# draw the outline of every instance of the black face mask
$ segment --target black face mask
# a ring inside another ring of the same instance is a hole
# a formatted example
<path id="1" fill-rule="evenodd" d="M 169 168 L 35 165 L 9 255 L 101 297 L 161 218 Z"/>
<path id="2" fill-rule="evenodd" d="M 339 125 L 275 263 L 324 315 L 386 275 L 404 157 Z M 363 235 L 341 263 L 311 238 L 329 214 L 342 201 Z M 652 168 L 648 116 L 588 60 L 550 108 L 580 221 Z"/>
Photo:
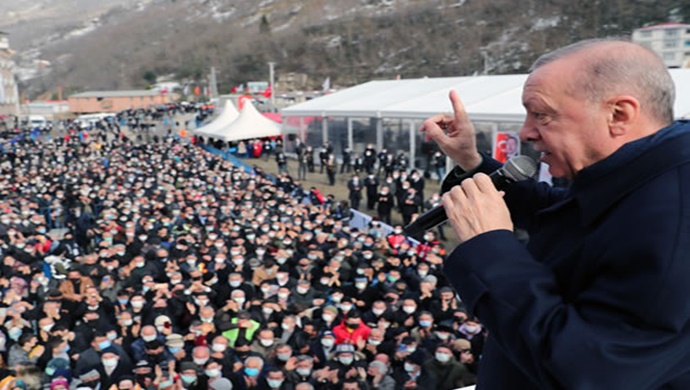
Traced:
<path id="1" fill-rule="evenodd" d="M 347 327 L 351 329 L 356 329 L 361 325 L 358 323 L 347 323 Z"/>

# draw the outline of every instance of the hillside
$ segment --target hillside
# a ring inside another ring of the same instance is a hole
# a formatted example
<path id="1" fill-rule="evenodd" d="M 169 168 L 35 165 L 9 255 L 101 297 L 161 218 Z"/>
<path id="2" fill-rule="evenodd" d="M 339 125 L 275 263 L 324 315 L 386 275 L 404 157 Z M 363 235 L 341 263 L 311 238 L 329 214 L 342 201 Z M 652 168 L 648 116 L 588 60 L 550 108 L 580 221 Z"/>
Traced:
<path id="1" fill-rule="evenodd" d="M 518 2 L 507 0 L 177 0 L 131 0 L 17 0 L 0 6 L 0 14 L 14 15 L 0 23 L 0 29 L 10 32 L 12 47 L 20 51 L 19 62 L 29 69 L 38 58 L 51 64 L 42 72 L 27 75 L 23 82 L 32 97 L 59 84 L 71 91 L 92 89 L 139 88 L 146 85 L 144 73 L 203 81 L 211 65 L 218 69 L 219 90 L 226 93 L 232 85 L 252 80 L 267 80 L 268 61 L 275 61 L 279 80 L 289 73 L 304 75 L 299 82 L 282 88 L 318 88 L 325 77 L 330 77 L 332 85 L 345 86 L 376 78 L 464 75 L 485 72 L 496 74 L 524 72 L 539 53 L 578 39 L 611 35 L 628 35 L 635 27 L 672 20 L 690 21 L 690 4 L 677 0 L 623 0 L 611 1 L 525 0 Z"/>

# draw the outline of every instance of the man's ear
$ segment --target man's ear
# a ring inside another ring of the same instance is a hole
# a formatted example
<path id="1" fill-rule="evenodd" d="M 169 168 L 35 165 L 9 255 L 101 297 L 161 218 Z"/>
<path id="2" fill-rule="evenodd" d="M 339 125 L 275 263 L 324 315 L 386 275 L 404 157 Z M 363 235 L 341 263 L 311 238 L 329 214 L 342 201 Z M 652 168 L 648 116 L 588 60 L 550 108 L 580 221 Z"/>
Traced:
<path id="1" fill-rule="evenodd" d="M 608 123 L 611 135 L 615 137 L 628 135 L 630 130 L 638 119 L 640 114 L 640 103 L 634 96 L 621 95 L 623 96 L 617 96 L 609 100 L 608 104 L 609 110 L 609 114 Z"/>

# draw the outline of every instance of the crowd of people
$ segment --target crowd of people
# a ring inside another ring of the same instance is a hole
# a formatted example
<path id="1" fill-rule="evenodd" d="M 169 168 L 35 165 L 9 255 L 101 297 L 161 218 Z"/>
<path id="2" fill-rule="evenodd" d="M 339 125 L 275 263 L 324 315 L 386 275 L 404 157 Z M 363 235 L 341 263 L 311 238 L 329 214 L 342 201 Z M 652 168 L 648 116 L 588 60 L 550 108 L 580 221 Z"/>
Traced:
<path id="1" fill-rule="evenodd" d="M 0 389 L 375 389 L 451 389 L 473 383 L 486 333 L 476 318 L 470 317 L 444 276 L 442 266 L 447 250 L 431 231 L 415 246 L 398 225 L 387 235 L 376 222 L 366 229 L 351 229 L 339 201 L 321 202 L 286 173 L 277 180 L 261 171 L 247 172 L 190 144 L 169 136 L 152 143 L 134 143 L 126 137 L 63 137 L 38 142 L 28 138 L 5 144 L 0 160 L 0 379 Z"/>

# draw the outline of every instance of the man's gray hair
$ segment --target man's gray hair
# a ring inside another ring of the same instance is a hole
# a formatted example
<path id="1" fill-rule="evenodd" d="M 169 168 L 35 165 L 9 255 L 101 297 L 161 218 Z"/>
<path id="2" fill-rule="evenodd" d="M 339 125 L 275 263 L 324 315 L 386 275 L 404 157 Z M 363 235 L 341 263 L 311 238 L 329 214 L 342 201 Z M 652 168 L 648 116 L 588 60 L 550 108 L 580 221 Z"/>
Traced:
<path id="1" fill-rule="evenodd" d="M 631 42 L 627 38 L 615 37 L 583 40 L 545 54 L 538 58 L 532 66 L 530 72 L 550 63 L 576 53 L 609 43 L 620 43 L 617 47 L 612 46 L 605 54 L 594 54 L 588 57 L 581 74 L 568 76 L 573 78 L 574 93 L 584 93 L 584 97 L 593 103 L 601 101 L 607 94 L 630 92 L 640 101 L 641 109 L 660 122 L 668 125 L 674 120 L 673 107 L 675 99 L 675 86 L 668 70 L 657 54 L 645 47 Z"/>

